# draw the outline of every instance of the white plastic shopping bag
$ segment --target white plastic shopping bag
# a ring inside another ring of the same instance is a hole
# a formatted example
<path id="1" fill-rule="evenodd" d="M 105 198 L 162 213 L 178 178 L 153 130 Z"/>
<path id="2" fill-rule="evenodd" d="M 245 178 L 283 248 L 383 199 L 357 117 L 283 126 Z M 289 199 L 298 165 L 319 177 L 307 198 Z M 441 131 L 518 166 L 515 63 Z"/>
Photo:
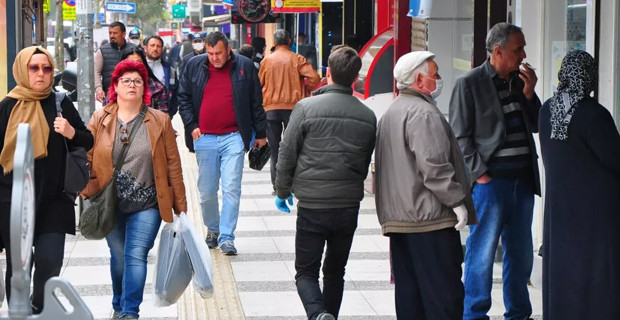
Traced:
<path id="1" fill-rule="evenodd" d="M 0 268 L 0 309 L 3 305 L 3 303 L 5 296 L 5 290 L 4 277 L 5 273 L 3 271 L 1 266 Z M 6 266 L 9 267 L 11 266 Z"/>
<path id="2" fill-rule="evenodd" d="M 212 260 L 208 246 L 206 244 L 190 220 L 185 213 L 181 213 L 179 218 L 181 222 L 182 227 L 180 232 L 194 272 L 193 283 L 194 289 L 200 294 L 202 298 L 208 298 L 213 295 L 212 268 Z"/>
<path id="3" fill-rule="evenodd" d="M 192 277 L 192 268 L 181 234 L 183 226 L 179 218 L 173 214 L 173 223 L 166 223 L 161 232 L 153 284 L 154 284 L 153 297 L 154 304 L 159 307 L 164 307 L 176 303 L 187 287 Z"/>

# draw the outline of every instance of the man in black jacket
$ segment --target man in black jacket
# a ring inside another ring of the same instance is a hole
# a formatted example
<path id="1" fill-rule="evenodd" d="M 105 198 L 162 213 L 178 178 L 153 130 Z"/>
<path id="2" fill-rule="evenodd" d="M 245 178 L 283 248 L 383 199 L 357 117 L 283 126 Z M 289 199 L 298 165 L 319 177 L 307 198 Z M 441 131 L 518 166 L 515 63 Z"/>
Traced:
<path id="1" fill-rule="evenodd" d="M 266 122 L 262 104 L 262 92 L 256 69 L 249 58 L 232 53 L 225 35 L 220 32 L 211 32 L 207 38 L 207 54 L 201 54 L 189 60 L 181 76 L 178 94 L 179 111 L 185 126 L 186 145 L 191 151 L 195 151 L 199 169 L 198 187 L 200 194 L 203 218 L 208 230 L 206 241 L 210 249 L 218 246 L 225 255 L 234 255 L 238 252 L 234 245 L 234 233 L 239 212 L 244 155 L 249 148 L 253 129 L 256 135 L 254 146 L 261 147 L 266 144 Z M 221 175 L 223 203 L 220 217 L 217 192 Z"/>
<path id="2" fill-rule="evenodd" d="M 320 89 L 315 96 L 300 100 L 294 108 L 279 151 L 276 180 L 276 206 L 280 211 L 291 212 L 286 203 L 293 204 L 291 189 L 299 200 L 295 246 L 295 261 L 297 289 L 309 319 L 328 320 L 338 316 L 343 294 L 345 268 L 357 224 L 360 202 L 364 197 L 363 183 L 367 173 L 375 143 L 376 118 L 373 112 L 352 95 L 351 85 L 356 79 L 361 66 L 361 60 L 353 48 L 343 47 L 331 53 L 328 60 L 327 80 L 329 85 Z M 327 248 L 323 271 L 323 293 L 318 283 L 321 255 L 327 241 Z"/>

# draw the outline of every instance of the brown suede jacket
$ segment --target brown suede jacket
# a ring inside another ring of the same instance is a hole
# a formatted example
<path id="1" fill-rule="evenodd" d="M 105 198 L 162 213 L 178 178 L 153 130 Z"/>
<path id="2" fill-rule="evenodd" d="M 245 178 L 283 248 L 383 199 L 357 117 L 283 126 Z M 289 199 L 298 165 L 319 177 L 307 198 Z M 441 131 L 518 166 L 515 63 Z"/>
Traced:
<path id="1" fill-rule="evenodd" d="M 303 56 L 293 53 L 287 45 L 279 45 L 274 52 L 269 55 L 262 60 L 259 71 L 259 77 L 262 88 L 263 98 L 263 104 L 265 111 L 276 110 L 292 110 L 296 103 L 303 98 L 310 96 L 310 92 L 316 88 L 319 83 L 320 79 L 318 74 L 306 60 Z"/>
<path id="2" fill-rule="evenodd" d="M 183 180 L 180 158 L 175 138 L 175 134 L 169 117 L 166 113 L 153 109 L 149 107 L 142 124 L 146 125 L 152 152 L 152 159 L 158 205 L 161 218 L 167 222 L 172 222 L 172 208 L 176 214 L 187 211 L 186 193 Z M 95 112 L 89 121 L 88 128 L 92 133 L 95 139 L 94 146 L 87 154 L 91 167 L 91 179 L 88 185 L 82 192 L 82 196 L 86 198 L 93 196 L 107 184 L 112 176 L 113 170 L 112 150 L 116 132 L 115 128 L 118 107 L 117 103 L 112 103 Z"/>

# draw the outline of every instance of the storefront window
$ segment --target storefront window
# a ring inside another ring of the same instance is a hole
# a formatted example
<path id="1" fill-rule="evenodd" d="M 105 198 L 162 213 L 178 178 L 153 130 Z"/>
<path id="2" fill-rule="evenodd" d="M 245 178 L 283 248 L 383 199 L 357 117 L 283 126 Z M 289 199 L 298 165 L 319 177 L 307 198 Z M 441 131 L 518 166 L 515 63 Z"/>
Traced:
<path id="1" fill-rule="evenodd" d="M 428 19 L 428 50 L 436 54 L 435 60 L 439 68 L 439 72 L 443 79 L 443 93 L 437 98 L 437 105 L 442 112 L 446 114 L 448 113 L 449 102 L 454 81 L 463 74 L 471 69 L 471 63 L 473 47 L 473 1 L 451 0 L 447 1 L 434 1 L 432 5 L 431 18 Z"/>
<path id="2" fill-rule="evenodd" d="M 595 30 L 595 0 L 568 0 L 564 1 L 550 0 L 545 0 L 545 69 L 544 98 L 546 99 L 552 96 L 557 87 L 558 81 L 557 76 L 562 60 L 566 53 L 572 50 L 585 50 L 594 56 Z"/>

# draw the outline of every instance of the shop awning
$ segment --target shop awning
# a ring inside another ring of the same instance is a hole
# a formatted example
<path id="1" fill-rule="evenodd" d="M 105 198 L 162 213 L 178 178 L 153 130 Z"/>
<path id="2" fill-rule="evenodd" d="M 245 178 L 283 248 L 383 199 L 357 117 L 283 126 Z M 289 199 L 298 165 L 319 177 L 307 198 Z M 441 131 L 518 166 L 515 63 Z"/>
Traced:
<path id="1" fill-rule="evenodd" d="M 225 14 L 223 15 L 219 15 L 207 17 L 203 18 L 202 20 L 203 26 L 205 22 L 207 22 L 211 24 L 215 24 L 230 23 L 231 14 Z"/>

